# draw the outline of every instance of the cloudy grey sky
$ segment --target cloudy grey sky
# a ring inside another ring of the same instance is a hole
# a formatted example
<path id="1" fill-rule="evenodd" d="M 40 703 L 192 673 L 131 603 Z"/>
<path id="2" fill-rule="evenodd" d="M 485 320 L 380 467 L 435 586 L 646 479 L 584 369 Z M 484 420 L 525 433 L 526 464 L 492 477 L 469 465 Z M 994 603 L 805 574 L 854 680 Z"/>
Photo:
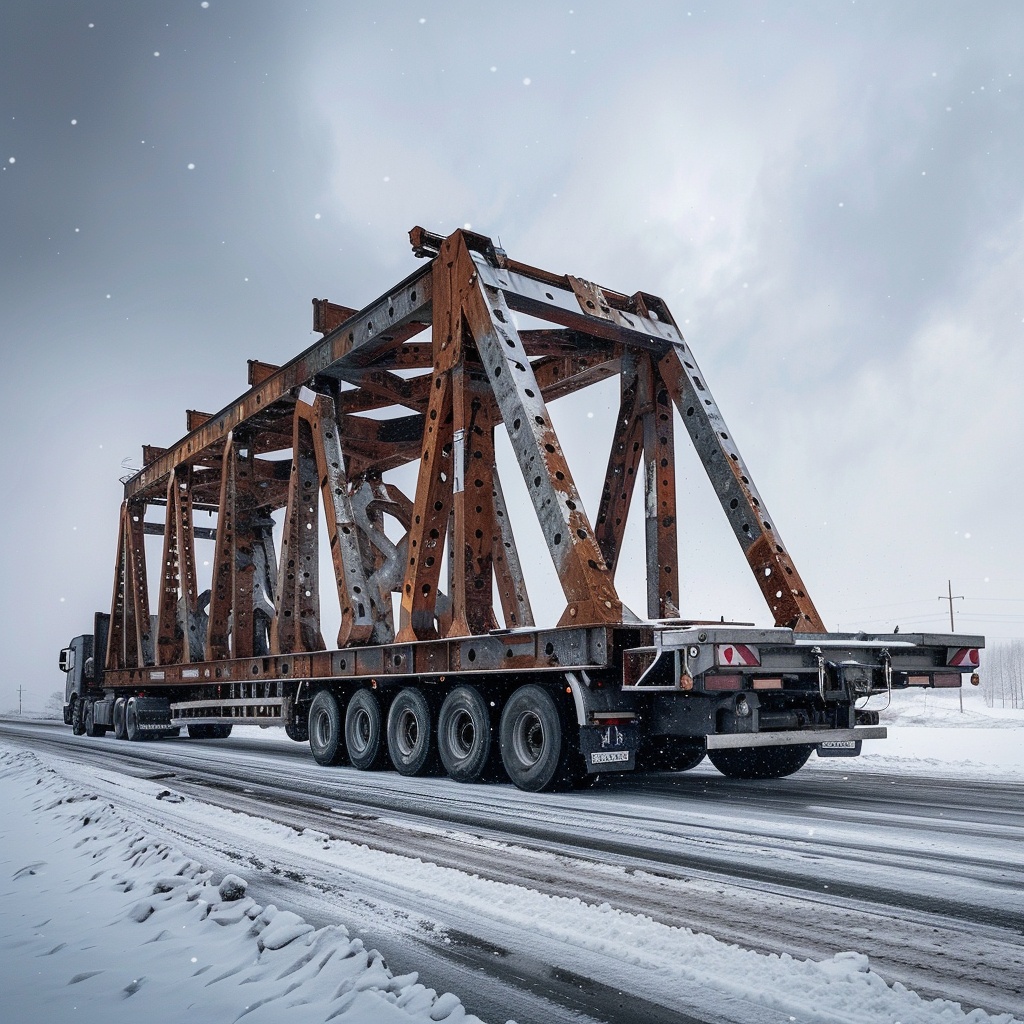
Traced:
<path id="1" fill-rule="evenodd" d="M 949 617 L 938 597 L 953 579 L 958 628 L 1001 638 L 1024 637 L 1024 552 L 1012 518 L 1021 501 L 1020 457 L 1024 446 L 1024 10 L 1018 2 L 651 3 L 274 3 L 267 0 L 5 0 L 0 6 L 0 408 L 8 465 L 1 531 L 3 672 L 0 711 L 15 704 L 18 684 L 37 705 L 60 684 L 55 652 L 109 605 L 123 465 L 138 467 L 141 443 L 168 444 L 184 432 L 184 409 L 218 410 L 244 390 L 246 358 L 284 361 L 309 344 L 312 296 L 361 307 L 416 268 L 404 234 L 415 223 L 446 233 L 464 224 L 499 238 L 513 258 L 629 291 L 661 294 L 681 324 L 823 618 L 831 628 L 944 629 Z M 697 461 L 681 450 L 679 481 L 684 612 L 767 621 L 767 614 Z M 569 456 L 603 466 L 613 395 L 606 390 L 554 412 Z M 619 573 L 624 597 L 642 611 L 644 590 L 631 561 Z M 596 468 L 579 482 L 592 515 L 600 485 Z"/>

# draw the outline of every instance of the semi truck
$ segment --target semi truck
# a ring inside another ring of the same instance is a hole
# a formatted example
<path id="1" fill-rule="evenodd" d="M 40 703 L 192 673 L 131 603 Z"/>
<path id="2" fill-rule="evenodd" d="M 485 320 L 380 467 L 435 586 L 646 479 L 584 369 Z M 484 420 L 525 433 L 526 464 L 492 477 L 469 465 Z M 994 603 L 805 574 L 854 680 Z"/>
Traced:
<path id="1" fill-rule="evenodd" d="M 504 778 L 528 792 L 583 786 L 608 771 L 688 770 L 705 759 L 732 778 L 778 778 L 794 773 L 812 756 L 857 756 L 864 742 L 885 738 L 877 706 L 897 689 L 961 686 L 964 673 L 976 674 L 985 638 L 954 633 L 832 633 L 825 627 L 688 345 L 664 300 L 647 293 L 621 294 L 573 275 L 558 275 L 512 260 L 492 239 L 466 229 L 444 236 L 416 227 L 409 236 L 421 268 L 361 310 L 314 298 L 314 329 L 322 338 L 282 366 L 249 359 L 248 390 L 217 413 L 186 412 L 186 435 L 169 447 L 143 446 L 142 469 L 124 480 L 110 607 L 59 655 L 66 678 L 65 721 L 76 733 L 135 741 L 186 734 L 193 739 L 225 739 L 235 724 L 280 726 L 321 764 L 372 770 L 389 766 L 406 776 L 443 772 L 459 783 Z M 682 423 L 770 612 L 771 625 L 690 619 L 680 607 L 675 444 Z M 606 381 L 617 403 L 607 456 L 590 450 L 585 466 L 605 466 L 597 514 L 590 518 L 551 417 L 553 403 Z M 639 570 L 621 557 L 632 506 L 642 507 L 646 606 L 640 614 L 620 599 L 615 575 Z M 528 583 L 539 559 L 550 559 L 565 608 L 553 624 L 536 623 Z M 337 637 L 324 638 L 322 610 L 336 600 Z M 522 474 L 515 500 L 506 501 L 501 472 Z M 535 518 L 527 557 L 515 538 L 528 516 Z M 213 545 L 205 574 L 197 565 L 196 543 Z M 632 499 L 642 476 L 642 502 Z"/>

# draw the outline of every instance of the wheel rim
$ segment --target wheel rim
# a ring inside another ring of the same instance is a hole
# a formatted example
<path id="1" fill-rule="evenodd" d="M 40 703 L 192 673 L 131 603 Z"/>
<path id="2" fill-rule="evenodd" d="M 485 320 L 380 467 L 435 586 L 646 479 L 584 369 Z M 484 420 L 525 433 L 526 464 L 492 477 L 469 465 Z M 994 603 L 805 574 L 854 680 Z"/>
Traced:
<path id="1" fill-rule="evenodd" d="M 419 738 L 419 722 L 414 712 L 410 709 L 403 709 L 396 722 L 396 745 L 401 756 L 408 759 L 416 750 Z"/>
<path id="2" fill-rule="evenodd" d="M 543 723 L 538 715 L 532 711 L 524 711 L 518 715 L 515 721 L 512 740 L 513 749 L 517 759 L 524 767 L 532 767 L 538 763 L 544 753 L 545 745 L 545 736 Z"/>
<path id="3" fill-rule="evenodd" d="M 477 735 L 476 726 L 471 714 L 465 710 L 459 710 L 448 721 L 446 731 L 446 739 L 451 753 L 459 760 L 465 760 L 471 755 L 474 749 Z"/>
<path id="4" fill-rule="evenodd" d="M 320 710 L 314 720 L 314 734 L 317 745 L 322 748 L 326 748 L 331 739 L 331 728 L 330 717 L 325 711 Z"/>
<path id="5" fill-rule="evenodd" d="M 369 715 L 365 709 L 360 708 L 355 711 L 352 719 L 351 738 L 351 747 L 358 753 L 364 752 L 369 745 L 371 734 L 371 724 Z"/>

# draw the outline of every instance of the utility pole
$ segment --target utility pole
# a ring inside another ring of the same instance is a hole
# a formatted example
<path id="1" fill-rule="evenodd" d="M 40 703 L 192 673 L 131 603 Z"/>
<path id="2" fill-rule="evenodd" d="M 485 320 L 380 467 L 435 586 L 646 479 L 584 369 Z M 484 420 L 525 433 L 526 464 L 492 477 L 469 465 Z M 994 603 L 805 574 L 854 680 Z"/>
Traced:
<path id="1" fill-rule="evenodd" d="M 18 689 L 19 699 L 19 717 L 23 716 L 22 715 L 22 693 L 23 689 L 20 685 Z"/>
<path id="2" fill-rule="evenodd" d="M 938 600 L 944 600 L 949 602 L 950 622 L 950 628 L 951 632 L 955 632 L 953 609 L 953 600 L 961 600 L 965 599 L 962 595 L 954 596 L 951 589 L 951 581 L 947 580 L 948 596 L 939 596 Z"/>
<path id="3" fill-rule="evenodd" d="M 964 600 L 963 595 L 952 596 L 951 581 L 947 579 L 947 595 L 938 597 L 939 600 L 945 600 L 949 602 L 950 622 L 950 628 L 951 632 L 955 632 L 953 608 L 953 600 Z M 960 708 L 960 712 L 963 713 L 962 692 L 962 688 L 958 689 Z"/>

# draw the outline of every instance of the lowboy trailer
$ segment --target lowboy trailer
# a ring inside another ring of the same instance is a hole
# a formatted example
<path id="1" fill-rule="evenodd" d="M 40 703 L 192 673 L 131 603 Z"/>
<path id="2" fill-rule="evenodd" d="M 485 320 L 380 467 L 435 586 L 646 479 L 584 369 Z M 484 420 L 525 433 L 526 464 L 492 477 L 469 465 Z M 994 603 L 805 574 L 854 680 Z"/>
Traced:
<path id="1" fill-rule="evenodd" d="M 360 310 L 313 299 L 317 343 L 283 366 L 249 360 L 249 390 L 218 413 L 187 412 L 187 434 L 170 448 L 143 447 L 143 469 L 124 482 L 111 609 L 60 653 L 66 684 L 65 720 L 76 732 L 135 740 L 172 735 L 223 739 L 235 723 L 281 726 L 323 765 L 346 764 L 365 771 L 389 764 L 406 776 L 442 770 L 461 783 L 502 776 L 527 791 L 570 787 L 609 771 L 686 770 L 707 756 L 724 775 L 740 778 L 782 777 L 798 770 L 815 750 L 822 756 L 856 756 L 863 741 L 886 736 L 869 698 L 907 687 L 954 687 L 977 668 L 984 637 L 953 634 L 844 634 L 827 632 L 694 359 L 664 301 L 648 293 L 619 294 L 572 275 L 557 275 L 513 261 L 490 238 L 463 229 L 445 237 L 415 227 L 409 234 L 415 254 L 429 262 L 385 295 Z M 679 610 L 675 477 L 676 413 L 702 462 L 775 622 L 770 626 L 688 620 Z M 549 414 L 550 403 L 608 378 L 618 378 L 619 401 L 596 519 L 589 519 Z M 547 550 L 566 602 L 556 626 L 535 623 L 513 522 L 524 510 L 505 500 L 494 449 L 499 426 L 507 435 Z M 634 487 L 644 476 L 647 607 L 643 618 L 623 604 L 614 586 Z M 333 586 L 341 619 L 335 647 L 327 648 L 321 626 L 320 532 L 329 540 Z M 195 542 L 213 543 L 209 586 L 200 591 Z M 157 573 L 148 573 L 145 537 L 163 538 Z M 417 470 L 414 497 L 403 494 L 395 475 Z M 215 517 L 215 528 L 196 525 L 201 512 Z"/>

